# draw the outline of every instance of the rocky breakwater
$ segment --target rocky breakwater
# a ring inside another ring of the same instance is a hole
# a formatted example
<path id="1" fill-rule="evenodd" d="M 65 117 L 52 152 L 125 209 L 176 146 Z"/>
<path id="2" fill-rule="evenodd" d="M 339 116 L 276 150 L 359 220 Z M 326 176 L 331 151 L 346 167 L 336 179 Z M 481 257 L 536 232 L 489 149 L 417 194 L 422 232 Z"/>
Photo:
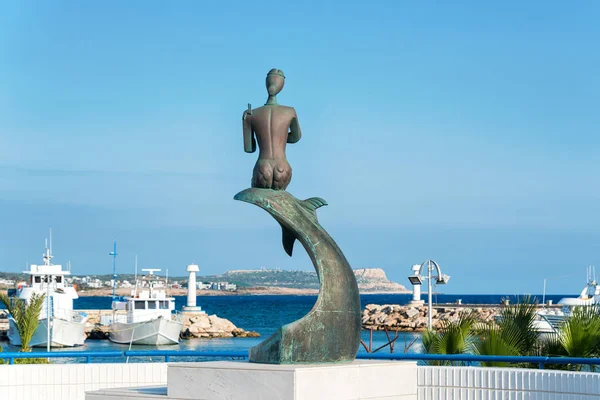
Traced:
<path id="1" fill-rule="evenodd" d="M 257 337 L 261 336 L 257 332 L 247 331 L 241 328 L 236 327 L 233 323 L 226 319 L 213 315 L 209 315 L 205 313 L 198 313 L 184 312 L 182 315 L 182 321 L 183 325 L 181 334 L 182 338 L 208 338 Z"/>
<path id="2" fill-rule="evenodd" d="M 418 306 L 384 305 L 368 304 L 362 312 L 362 324 L 364 329 L 403 331 L 409 332 L 416 331 L 423 331 L 427 329 L 428 317 L 428 310 L 427 306 Z M 480 322 L 484 322 L 493 321 L 495 317 L 500 311 L 500 307 L 481 307 L 473 308 L 467 307 L 437 306 L 432 308 L 432 323 L 435 329 L 442 327 L 445 321 L 458 321 L 460 317 L 461 313 L 470 313 Z"/>
<path id="3" fill-rule="evenodd" d="M 182 324 L 181 337 L 185 339 L 202 338 L 260 337 L 260 335 L 256 332 L 247 331 L 241 328 L 236 327 L 231 321 L 214 315 L 207 315 L 206 313 L 186 312 L 181 312 L 181 319 Z M 112 316 L 112 311 L 108 310 L 84 310 L 88 316 L 88 320 L 86 327 L 87 338 L 91 340 L 103 340 L 109 338 L 110 325 L 101 325 L 102 316 Z M 119 310 L 116 314 L 124 317 L 127 312 Z"/>

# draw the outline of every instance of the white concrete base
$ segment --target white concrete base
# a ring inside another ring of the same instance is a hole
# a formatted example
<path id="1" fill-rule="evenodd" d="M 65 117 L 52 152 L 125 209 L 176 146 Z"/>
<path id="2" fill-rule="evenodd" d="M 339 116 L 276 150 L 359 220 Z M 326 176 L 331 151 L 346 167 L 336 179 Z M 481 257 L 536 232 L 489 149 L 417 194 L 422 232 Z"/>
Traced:
<path id="1" fill-rule="evenodd" d="M 182 309 L 183 312 L 187 312 L 198 313 L 202 311 L 200 306 L 183 306 Z"/>
<path id="2" fill-rule="evenodd" d="M 220 361 L 218 362 L 184 363 L 169 364 L 167 375 L 167 388 L 141 388 L 113 389 L 86 393 L 86 400 L 139 400 L 143 399 L 214 400 L 377 400 L 417 400 L 417 367 L 415 362 L 381 361 L 356 361 L 350 364 L 338 365 L 275 365 Z"/>

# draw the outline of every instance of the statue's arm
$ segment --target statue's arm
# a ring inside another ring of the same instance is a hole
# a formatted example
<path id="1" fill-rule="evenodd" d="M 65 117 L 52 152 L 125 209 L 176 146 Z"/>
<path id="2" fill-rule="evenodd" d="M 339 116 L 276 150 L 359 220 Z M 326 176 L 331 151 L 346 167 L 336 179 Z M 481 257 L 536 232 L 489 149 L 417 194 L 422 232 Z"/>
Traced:
<path id="1" fill-rule="evenodd" d="M 243 131 L 244 151 L 248 153 L 252 153 L 256 151 L 256 142 L 252 128 L 251 121 L 251 113 L 250 115 L 246 109 L 243 115 Z"/>
<path id="2" fill-rule="evenodd" d="M 287 138 L 287 143 L 294 143 L 298 142 L 301 138 L 302 135 L 296 112 L 294 110 L 293 117 L 290 123 L 290 131 Z"/>

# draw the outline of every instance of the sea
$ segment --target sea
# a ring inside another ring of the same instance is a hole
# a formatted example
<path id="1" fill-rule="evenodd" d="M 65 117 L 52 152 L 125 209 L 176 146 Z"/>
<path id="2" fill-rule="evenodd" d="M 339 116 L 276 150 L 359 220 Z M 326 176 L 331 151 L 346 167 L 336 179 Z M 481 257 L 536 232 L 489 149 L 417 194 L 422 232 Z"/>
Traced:
<path id="1" fill-rule="evenodd" d="M 206 313 L 228 319 L 237 326 L 248 331 L 257 331 L 261 338 L 233 338 L 181 340 L 179 345 L 158 347 L 167 350 L 230 351 L 246 352 L 249 348 L 259 343 L 275 332 L 277 328 L 300 318 L 310 311 L 317 299 L 317 295 L 224 295 L 208 296 L 197 296 L 197 303 Z M 464 304 L 480 304 L 499 305 L 503 299 L 510 299 L 512 303 L 519 300 L 519 296 L 511 295 L 473 295 L 435 294 L 432 301 L 437 305 L 446 304 L 454 304 L 459 300 Z M 381 347 L 377 352 L 391 352 L 390 347 L 386 345 L 397 333 L 389 333 L 389 339 L 385 332 L 364 330 L 362 334 L 364 345 L 360 346 L 359 353 L 366 354 Z M 53 349 L 53 351 L 73 351 L 146 350 L 157 349 L 151 346 L 132 346 L 116 344 L 106 340 L 87 340 L 82 347 L 66 349 Z M 395 341 L 393 353 L 417 353 L 422 351 L 421 333 L 400 332 Z M 361 301 L 363 309 L 367 304 L 409 304 L 412 294 L 361 294 Z M 82 310 L 111 309 L 111 297 L 81 297 L 74 301 L 74 308 Z M 186 296 L 176 296 L 176 309 L 180 310 L 186 303 Z M 546 295 L 546 301 L 551 300 L 555 303 L 566 295 Z M 0 342 L 5 351 L 19 351 L 16 347 L 10 346 L 8 342 Z M 118 362 L 119 360 L 105 359 L 93 359 L 94 362 Z M 152 361 L 151 357 L 137 360 L 120 360 L 131 362 Z M 69 359 L 57 359 L 52 362 L 74 362 Z M 342 341 L 345 333 L 341 329 L 338 333 Z M 541 302 L 542 295 L 531 295 Z M 45 349 L 34 349 L 34 351 L 45 351 Z M 426 300 L 427 296 L 423 294 L 422 299 Z"/>

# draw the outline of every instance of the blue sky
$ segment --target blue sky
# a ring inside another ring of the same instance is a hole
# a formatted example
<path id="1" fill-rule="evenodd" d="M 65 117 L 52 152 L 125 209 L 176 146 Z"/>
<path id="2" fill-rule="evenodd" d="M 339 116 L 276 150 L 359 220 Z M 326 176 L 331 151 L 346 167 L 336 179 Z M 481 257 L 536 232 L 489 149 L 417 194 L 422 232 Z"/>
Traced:
<path id="1" fill-rule="evenodd" d="M 132 273 L 136 253 L 142 267 L 169 269 L 171 275 L 184 273 L 186 263 L 199 262 L 202 273 L 219 273 L 232 268 L 274 267 L 311 270 L 310 260 L 301 250 L 289 259 L 281 248 L 279 227 L 263 210 L 232 200 L 233 195 L 248 186 L 256 155 L 243 153 L 240 116 L 249 103 L 256 107 L 265 102 L 264 76 L 271 67 L 283 69 L 288 79 L 278 101 L 296 107 L 304 138 L 286 150 L 295 174 L 288 190 L 298 197 L 323 196 L 331 206 L 319 210 L 320 221 L 341 246 L 354 268 L 381 267 L 394 279 L 406 285 L 411 265 L 432 257 L 452 279 L 444 290 L 451 293 L 540 293 L 544 277 L 574 273 L 574 278 L 548 281 L 549 293 L 577 293 L 585 283 L 585 266 L 600 263 L 600 136 L 600 55 L 598 51 L 600 4 L 594 1 L 462 2 L 426 4 L 393 1 L 365 2 L 229 2 L 225 4 L 185 1 L 170 4 L 156 1 L 102 2 L 44 1 L 5 3 L 0 10 L 0 270 L 22 270 L 26 262 L 39 262 L 48 228 L 53 228 L 55 262 L 71 261 L 74 273 L 110 273 L 112 239 L 119 241 L 119 270 Z"/>

